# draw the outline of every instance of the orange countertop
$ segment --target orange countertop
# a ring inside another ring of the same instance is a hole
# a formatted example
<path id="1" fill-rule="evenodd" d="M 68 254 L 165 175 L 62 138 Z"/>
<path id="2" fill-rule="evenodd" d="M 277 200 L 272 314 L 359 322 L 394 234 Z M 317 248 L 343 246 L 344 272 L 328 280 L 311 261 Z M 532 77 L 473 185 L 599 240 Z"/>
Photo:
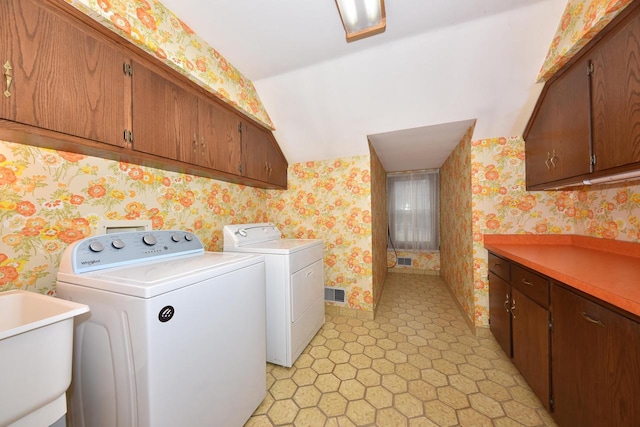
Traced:
<path id="1" fill-rule="evenodd" d="M 558 281 L 640 317 L 640 244 L 573 235 L 488 235 L 484 236 L 484 247 L 495 254 L 500 255 Z"/>

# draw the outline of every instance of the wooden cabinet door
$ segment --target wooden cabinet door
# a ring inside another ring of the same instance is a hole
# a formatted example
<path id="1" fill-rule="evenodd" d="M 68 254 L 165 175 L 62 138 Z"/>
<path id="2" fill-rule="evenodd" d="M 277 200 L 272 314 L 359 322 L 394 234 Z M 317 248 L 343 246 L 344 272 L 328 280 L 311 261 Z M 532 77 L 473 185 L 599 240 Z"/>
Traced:
<path id="1" fill-rule="evenodd" d="M 581 175 L 590 173 L 590 82 L 587 73 L 588 62 L 584 60 L 576 63 L 563 74 L 550 84 L 525 135 L 526 147 L 526 176 L 527 188 Z"/>
<path id="2" fill-rule="evenodd" d="M 607 426 L 628 427 L 640 425 L 640 324 L 618 314 L 557 285 L 553 285 L 551 298 L 553 314 L 553 337 L 552 360 L 553 395 L 555 405 L 554 416 L 559 425 L 593 427 Z"/>
<path id="3" fill-rule="evenodd" d="M 593 64 L 593 142 L 596 159 L 595 170 L 599 171 L 640 162 L 640 91 L 640 14 L 635 14 L 624 26 L 595 47 L 590 54 Z"/>
<path id="4" fill-rule="evenodd" d="M 0 117 L 25 124 L 119 146 L 124 146 L 123 131 L 130 111 L 123 100 L 128 88 L 123 70 L 123 63 L 128 60 L 119 50 L 79 29 L 76 24 L 51 12 L 38 1 L 26 0 L 3 0 L 0 4 L 0 63 L 2 72 L 0 98 Z M 7 88 L 7 75 L 11 75 L 11 81 Z M 9 96 L 2 95 L 8 89 Z"/>
<path id="5" fill-rule="evenodd" d="M 491 331 L 498 342 L 508 356 L 512 358 L 511 331 L 511 316 L 510 312 L 511 296 L 511 288 L 510 284 L 502 279 L 492 272 L 489 272 L 489 305 L 490 327 Z"/>
<path id="6" fill-rule="evenodd" d="M 545 408 L 550 409 L 550 356 L 549 313 L 547 309 L 542 307 L 516 289 L 512 287 L 512 331 L 513 361 L 533 391 L 540 399 Z"/>
<path id="7" fill-rule="evenodd" d="M 243 122 L 242 129 L 243 171 L 244 176 L 270 183 L 286 188 L 287 182 L 287 164 L 277 148 L 269 132 L 258 127 L 248 122 Z"/>
<path id="8" fill-rule="evenodd" d="M 171 159 L 178 159 L 179 147 L 184 146 L 192 147 L 194 143 L 198 144 L 198 100 L 197 96 L 135 61 L 131 64 L 133 69 L 132 84 L 132 114 L 133 142 L 132 146 L 134 150 Z"/>
<path id="9" fill-rule="evenodd" d="M 236 114 L 211 101 L 199 99 L 198 105 L 199 139 L 195 152 L 191 146 L 192 153 L 199 159 L 198 163 L 202 166 L 236 175 L 241 175 L 241 156 L 242 152 L 241 145 L 241 136 L 239 128 L 240 120 Z"/>

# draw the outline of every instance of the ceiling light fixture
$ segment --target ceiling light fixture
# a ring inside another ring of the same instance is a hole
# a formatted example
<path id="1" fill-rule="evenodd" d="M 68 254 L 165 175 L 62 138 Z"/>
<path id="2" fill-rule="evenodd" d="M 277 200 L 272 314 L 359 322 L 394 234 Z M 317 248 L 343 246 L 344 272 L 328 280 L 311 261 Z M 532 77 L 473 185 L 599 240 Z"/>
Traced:
<path id="1" fill-rule="evenodd" d="M 355 41 L 367 37 L 384 32 L 386 28 L 386 18 L 384 4 L 384 0 L 335 0 L 345 29 L 347 42 Z"/>

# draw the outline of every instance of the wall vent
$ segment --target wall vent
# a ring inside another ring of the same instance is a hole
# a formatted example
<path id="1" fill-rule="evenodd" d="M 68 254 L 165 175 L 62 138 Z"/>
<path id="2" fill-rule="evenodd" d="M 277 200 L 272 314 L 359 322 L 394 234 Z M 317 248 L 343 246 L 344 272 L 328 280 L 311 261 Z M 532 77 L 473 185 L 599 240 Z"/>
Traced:
<path id="1" fill-rule="evenodd" d="M 324 287 L 324 297 L 325 301 L 328 301 L 345 304 L 345 291 L 343 288 L 329 287 Z"/>
<path id="2" fill-rule="evenodd" d="M 411 266 L 412 264 L 412 258 L 404 257 L 399 257 L 397 260 L 397 264 L 400 265 L 407 266 Z"/>

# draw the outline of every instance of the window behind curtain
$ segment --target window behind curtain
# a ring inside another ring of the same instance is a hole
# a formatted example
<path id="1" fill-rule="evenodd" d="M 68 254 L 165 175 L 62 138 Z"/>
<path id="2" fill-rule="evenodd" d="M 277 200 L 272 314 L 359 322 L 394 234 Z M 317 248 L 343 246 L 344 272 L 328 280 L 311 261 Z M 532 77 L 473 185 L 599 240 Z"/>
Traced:
<path id="1" fill-rule="evenodd" d="M 387 186 L 389 217 L 389 228 L 391 240 L 396 249 L 411 250 L 439 250 L 439 242 L 438 216 L 439 208 L 439 171 L 427 171 L 387 175 Z"/>

